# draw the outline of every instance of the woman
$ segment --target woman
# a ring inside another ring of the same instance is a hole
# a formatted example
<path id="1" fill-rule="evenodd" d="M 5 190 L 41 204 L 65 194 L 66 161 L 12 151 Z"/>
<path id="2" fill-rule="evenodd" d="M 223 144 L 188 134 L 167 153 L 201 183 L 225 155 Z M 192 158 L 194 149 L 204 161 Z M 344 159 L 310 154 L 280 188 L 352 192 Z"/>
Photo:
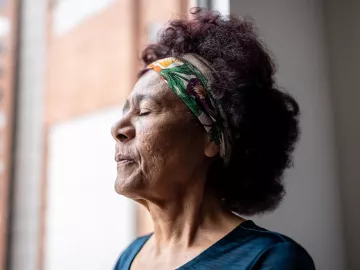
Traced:
<path id="1" fill-rule="evenodd" d="M 274 64 L 255 33 L 251 22 L 238 18 L 223 19 L 216 12 L 200 9 L 194 9 L 190 20 L 173 20 L 163 31 L 157 44 L 148 46 L 143 52 L 142 58 L 145 66 L 123 109 L 123 117 L 112 127 L 112 134 L 116 141 L 116 158 L 118 173 L 115 185 L 116 192 L 128 197 L 147 207 L 154 224 L 154 233 L 137 239 L 124 251 L 114 269 L 315 269 L 311 258 L 302 247 L 287 237 L 261 228 L 239 216 L 256 214 L 275 209 L 284 195 L 282 180 L 284 170 L 291 165 L 291 154 L 298 136 L 298 121 L 299 109 L 295 100 L 277 89 L 274 83 Z"/>

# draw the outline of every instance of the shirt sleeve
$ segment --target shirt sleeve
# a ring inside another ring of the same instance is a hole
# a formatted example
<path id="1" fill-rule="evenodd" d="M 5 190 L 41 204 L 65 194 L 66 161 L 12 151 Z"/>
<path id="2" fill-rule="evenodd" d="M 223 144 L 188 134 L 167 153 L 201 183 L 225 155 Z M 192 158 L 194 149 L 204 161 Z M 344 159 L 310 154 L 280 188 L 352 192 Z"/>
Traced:
<path id="1" fill-rule="evenodd" d="M 313 261 L 309 254 L 300 246 L 295 243 L 289 242 L 282 242 L 272 246 L 263 253 L 258 260 L 254 269 L 259 270 L 315 270 L 315 266 Z"/>

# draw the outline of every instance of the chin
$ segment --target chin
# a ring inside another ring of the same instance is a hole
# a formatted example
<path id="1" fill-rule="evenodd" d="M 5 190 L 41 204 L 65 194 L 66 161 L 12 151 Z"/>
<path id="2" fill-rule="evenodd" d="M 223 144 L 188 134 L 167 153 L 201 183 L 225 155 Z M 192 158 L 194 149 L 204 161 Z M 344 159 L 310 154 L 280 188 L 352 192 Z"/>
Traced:
<path id="1" fill-rule="evenodd" d="M 130 198 L 135 197 L 136 197 L 136 195 L 141 188 L 141 181 L 138 179 L 128 179 L 130 178 L 125 179 L 118 177 L 117 178 L 114 185 L 114 187 L 115 191 L 119 194 Z"/>

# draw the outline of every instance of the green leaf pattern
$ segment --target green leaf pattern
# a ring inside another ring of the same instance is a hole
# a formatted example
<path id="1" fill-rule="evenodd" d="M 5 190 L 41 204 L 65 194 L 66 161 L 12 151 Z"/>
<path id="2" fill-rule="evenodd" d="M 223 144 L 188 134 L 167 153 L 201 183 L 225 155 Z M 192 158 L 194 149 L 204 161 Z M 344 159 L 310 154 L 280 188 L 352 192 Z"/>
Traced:
<path id="1" fill-rule="evenodd" d="M 195 66 L 188 62 L 182 61 L 172 57 L 159 60 L 149 65 L 148 68 L 151 68 L 158 72 L 160 76 L 164 79 L 171 89 L 187 106 L 198 119 L 204 127 L 213 141 L 220 145 L 220 154 L 227 162 L 229 150 L 227 145 L 229 142 L 229 130 L 224 129 L 228 127 L 226 117 L 220 105 L 215 101 L 209 88 L 207 79 Z M 205 89 L 205 94 L 198 90 L 199 85 L 188 84 L 191 80 L 202 83 L 201 84 L 200 88 Z"/>

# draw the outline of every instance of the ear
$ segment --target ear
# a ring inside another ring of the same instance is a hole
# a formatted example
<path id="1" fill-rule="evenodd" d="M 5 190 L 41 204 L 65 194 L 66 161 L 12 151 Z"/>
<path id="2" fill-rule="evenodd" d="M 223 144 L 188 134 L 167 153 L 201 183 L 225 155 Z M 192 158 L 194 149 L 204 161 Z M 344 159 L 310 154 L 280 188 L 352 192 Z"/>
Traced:
<path id="1" fill-rule="evenodd" d="M 219 153 L 220 149 L 219 145 L 217 145 L 214 141 L 213 142 L 209 136 L 205 136 L 207 137 L 204 150 L 204 154 L 208 157 L 213 157 L 217 155 Z"/>

